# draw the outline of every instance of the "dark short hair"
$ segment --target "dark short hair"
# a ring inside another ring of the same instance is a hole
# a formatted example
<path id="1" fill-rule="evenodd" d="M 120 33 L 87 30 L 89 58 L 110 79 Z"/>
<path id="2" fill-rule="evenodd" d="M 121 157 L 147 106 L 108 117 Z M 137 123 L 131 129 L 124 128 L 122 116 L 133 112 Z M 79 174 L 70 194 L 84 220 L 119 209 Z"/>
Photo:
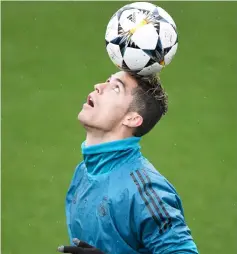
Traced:
<path id="1" fill-rule="evenodd" d="M 168 110 L 168 96 L 162 87 L 160 79 L 157 75 L 145 76 L 139 76 L 134 74 L 130 74 L 136 81 L 138 85 L 133 91 L 134 98 L 129 110 L 138 112 L 143 118 L 143 122 L 140 126 L 136 128 L 133 134 L 135 137 L 140 137 L 146 134 L 158 123 L 162 116 L 166 114 Z"/>

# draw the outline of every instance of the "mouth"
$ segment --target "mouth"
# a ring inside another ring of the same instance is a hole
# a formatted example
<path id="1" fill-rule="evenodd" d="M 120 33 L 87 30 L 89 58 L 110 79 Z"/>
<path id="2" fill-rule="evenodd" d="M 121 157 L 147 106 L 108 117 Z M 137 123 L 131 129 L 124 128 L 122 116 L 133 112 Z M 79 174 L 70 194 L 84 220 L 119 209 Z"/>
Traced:
<path id="1" fill-rule="evenodd" d="M 91 96 L 88 96 L 87 100 L 87 104 L 92 107 L 94 107 L 94 102 Z"/>

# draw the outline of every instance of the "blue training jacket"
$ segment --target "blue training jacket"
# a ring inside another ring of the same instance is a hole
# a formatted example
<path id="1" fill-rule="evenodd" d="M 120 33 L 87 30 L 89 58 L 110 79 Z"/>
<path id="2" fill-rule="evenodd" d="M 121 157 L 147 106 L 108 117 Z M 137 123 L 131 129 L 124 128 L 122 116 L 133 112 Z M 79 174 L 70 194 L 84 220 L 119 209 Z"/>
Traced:
<path id="1" fill-rule="evenodd" d="M 147 159 L 142 156 L 139 144 L 140 138 L 132 137 L 121 140 L 85 147 L 85 142 L 82 144 L 83 162 L 77 166 L 66 197 L 66 214 L 68 231 L 71 245 L 73 238 L 77 238 L 86 242 L 107 253 L 112 254 L 158 253 L 161 254 L 174 253 L 179 254 L 198 253 L 196 246 L 192 238 L 190 230 L 186 224 L 183 210 L 180 198 L 173 186 L 159 173 Z"/>

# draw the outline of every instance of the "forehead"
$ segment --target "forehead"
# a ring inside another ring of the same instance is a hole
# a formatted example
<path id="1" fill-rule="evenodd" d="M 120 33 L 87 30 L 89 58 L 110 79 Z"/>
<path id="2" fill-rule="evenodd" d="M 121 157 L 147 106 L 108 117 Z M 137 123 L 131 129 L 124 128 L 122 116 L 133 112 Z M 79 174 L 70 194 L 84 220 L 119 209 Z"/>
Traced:
<path id="1" fill-rule="evenodd" d="M 111 79 L 119 79 L 125 84 L 126 90 L 132 90 L 132 89 L 137 87 L 137 82 L 132 76 L 127 73 L 123 71 L 121 71 L 111 75 Z"/>

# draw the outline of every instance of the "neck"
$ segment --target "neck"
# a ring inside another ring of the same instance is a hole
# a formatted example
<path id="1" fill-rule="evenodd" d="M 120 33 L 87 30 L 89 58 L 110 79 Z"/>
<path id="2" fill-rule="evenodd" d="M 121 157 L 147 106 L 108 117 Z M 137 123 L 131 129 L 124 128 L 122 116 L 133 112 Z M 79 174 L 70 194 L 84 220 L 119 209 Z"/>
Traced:
<path id="1" fill-rule="evenodd" d="M 87 130 L 85 145 L 88 146 L 95 145 L 103 143 L 115 141 L 123 139 L 130 137 L 132 137 L 132 135 L 127 133 L 120 132 L 116 133 L 110 132 L 106 132 L 99 130 L 92 130 L 94 131 Z"/>

